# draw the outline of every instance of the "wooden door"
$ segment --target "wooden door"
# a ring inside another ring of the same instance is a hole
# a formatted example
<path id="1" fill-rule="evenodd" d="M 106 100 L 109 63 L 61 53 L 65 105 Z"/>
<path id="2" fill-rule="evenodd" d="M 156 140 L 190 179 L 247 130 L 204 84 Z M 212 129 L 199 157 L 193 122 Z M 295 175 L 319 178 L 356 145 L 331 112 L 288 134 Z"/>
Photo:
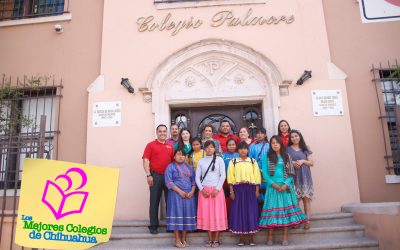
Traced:
<path id="1" fill-rule="evenodd" d="M 207 107 L 179 108 L 171 110 L 171 124 L 176 124 L 181 128 L 189 128 L 193 136 L 201 136 L 204 125 L 211 124 L 216 128 L 216 134 L 219 129 L 221 121 L 225 120 L 229 121 L 233 133 L 237 135 L 241 127 L 245 126 L 249 128 L 251 137 L 254 138 L 257 128 L 262 126 L 263 122 L 261 111 L 261 104 L 256 104 L 254 105 L 239 106 Z"/>

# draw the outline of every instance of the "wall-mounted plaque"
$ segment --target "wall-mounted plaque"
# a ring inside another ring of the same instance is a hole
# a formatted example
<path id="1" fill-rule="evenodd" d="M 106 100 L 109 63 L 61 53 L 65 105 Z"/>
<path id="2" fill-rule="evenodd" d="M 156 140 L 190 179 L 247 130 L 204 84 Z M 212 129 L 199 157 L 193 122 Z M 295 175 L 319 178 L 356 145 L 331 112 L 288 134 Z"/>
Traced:
<path id="1" fill-rule="evenodd" d="M 121 102 L 119 101 L 116 101 L 112 102 L 97 102 L 93 104 L 93 113 L 92 126 L 95 127 L 103 127 L 116 126 L 120 126 L 121 122 Z"/>
<path id="2" fill-rule="evenodd" d="M 341 90 L 313 90 L 312 92 L 313 114 L 315 116 L 343 116 L 344 114 L 342 96 Z"/>

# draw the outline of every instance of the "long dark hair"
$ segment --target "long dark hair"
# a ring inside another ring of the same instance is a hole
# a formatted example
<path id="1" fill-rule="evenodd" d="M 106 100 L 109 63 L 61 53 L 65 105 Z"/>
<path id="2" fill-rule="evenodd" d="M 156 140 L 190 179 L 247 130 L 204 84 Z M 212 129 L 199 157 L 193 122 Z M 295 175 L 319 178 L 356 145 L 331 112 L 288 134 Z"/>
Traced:
<path id="1" fill-rule="evenodd" d="M 291 129 L 291 128 L 288 122 L 286 121 L 288 120 L 281 120 L 278 124 L 278 133 L 279 137 L 282 133 L 280 130 L 280 127 L 281 123 L 285 122 L 288 126 L 288 133 L 290 133 Z"/>
<path id="2" fill-rule="evenodd" d="M 293 144 L 292 140 L 291 139 L 292 134 L 296 134 L 298 135 L 300 139 L 299 144 L 300 149 L 305 153 L 307 152 L 311 152 L 308 147 L 305 141 L 303 136 L 300 131 L 296 130 L 291 130 L 289 136 L 289 142 L 288 146 L 292 146 Z"/>
<path id="3" fill-rule="evenodd" d="M 270 149 L 268 153 L 268 159 L 275 164 L 276 164 L 278 160 L 278 156 L 276 152 L 272 149 L 272 141 L 275 140 L 280 144 L 280 148 L 279 152 L 281 156 L 283 159 L 285 166 L 289 160 L 289 157 L 287 153 L 286 154 L 286 150 L 282 140 L 281 140 L 280 136 L 276 135 L 275 135 L 273 136 L 272 136 L 269 143 L 271 148 Z"/>
<path id="4" fill-rule="evenodd" d="M 184 143 L 182 138 L 182 134 L 185 130 L 186 131 L 190 134 L 189 141 L 190 144 L 191 142 L 191 133 L 189 129 L 187 128 L 182 128 L 179 133 L 179 138 L 177 142 L 178 143 L 178 147 L 176 148 L 181 149 L 179 148 L 184 149 Z M 190 151 L 189 153 L 191 153 Z"/>
<path id="5" fill-rule="evenodd" d="M 211 171 L 214 171 L 215 169 L 216 155 L 216 151 L 214 151 L 213 156 L 213 158 L 211 163 L 212 167 L 211 166 Z M 214 150 L 216 146 L 215 145 L 214 141 L 210 140 L 209 140 L 204 143 L 204 148 L 205 150 L 208 146 L 212 145 L 214 148 Z"/>

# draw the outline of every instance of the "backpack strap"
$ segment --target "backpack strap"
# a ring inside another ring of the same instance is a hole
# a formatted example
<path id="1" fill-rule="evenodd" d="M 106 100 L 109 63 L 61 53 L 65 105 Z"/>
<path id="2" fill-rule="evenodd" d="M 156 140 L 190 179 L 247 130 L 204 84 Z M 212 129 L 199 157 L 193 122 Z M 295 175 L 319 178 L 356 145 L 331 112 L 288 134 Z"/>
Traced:
<path id="1" fill-rule="evenodd" d="M 266 142 L 264 142 L 262 147 L 261 148 L 261 149 L 257 157 L 257 161 L 260 161 L 260 157 L 266 144 Z"/>

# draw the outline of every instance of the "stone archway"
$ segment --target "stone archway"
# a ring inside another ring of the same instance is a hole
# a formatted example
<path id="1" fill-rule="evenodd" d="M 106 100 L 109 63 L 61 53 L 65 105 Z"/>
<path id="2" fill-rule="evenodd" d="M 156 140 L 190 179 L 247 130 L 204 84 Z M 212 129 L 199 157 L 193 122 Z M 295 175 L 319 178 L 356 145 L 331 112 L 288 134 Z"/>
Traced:
<path id="1" fill-rule="evenodd" d="M 281 74 L 275 65 L 266 57 L 250 48 L 234 42 L 217 39 L 209 39 L 200 41 L 176 52 L 159 65 L 147 82 L 146 86 L 152 93 L 152 110 L 155 116 L 155 124 L 170 124 L 170 106 L 197 105 L 219 104 L 224 105 L 228 103 L 237 104 L 253 101 L 261 101 L 263 106 L 264 124 L 270 137 L 275 132 L 275 128 L 278 122 L 279 116 L 278 110 L 280 105 L 279 86 L 282 82 Z"/>

